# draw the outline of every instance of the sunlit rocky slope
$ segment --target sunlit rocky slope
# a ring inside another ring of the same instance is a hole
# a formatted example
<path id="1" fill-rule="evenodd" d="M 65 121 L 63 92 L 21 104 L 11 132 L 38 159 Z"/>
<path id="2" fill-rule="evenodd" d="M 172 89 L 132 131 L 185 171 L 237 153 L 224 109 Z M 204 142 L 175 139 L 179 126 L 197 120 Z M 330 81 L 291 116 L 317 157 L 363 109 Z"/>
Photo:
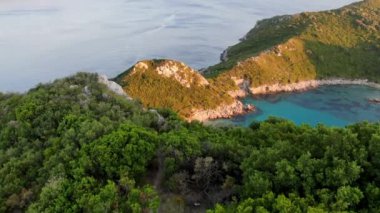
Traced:
<path id="1" fill-rule="evenodd" d="M 380 82 L 380 0 L 367 0 L 335 10 L 320 12 L 309 12 L 288 16 L 281 16 L 259 21 L 255 27 L 237 44 L 227 49 L 221 56 L 221 63 L 210 67 L 204 71 L 202 76 L 192 69 L 180 62 L 165 60 L 141 61 L 116 79 L 132 97 L 140 99 L 145 106 L 152 107 L 169 107 L 178 112 L 185 118 L 203 120 L 209 118 L 228 117 L 234 114 L 245 113 L 245 107 L 235 99 L 248 94 L 259 94 L 272 92 L 302 90 L 320 85 L 330 84 L 351 83 L 346 80 L 353 80 L 367 84 L 366 80 L 373 82 Z"/>

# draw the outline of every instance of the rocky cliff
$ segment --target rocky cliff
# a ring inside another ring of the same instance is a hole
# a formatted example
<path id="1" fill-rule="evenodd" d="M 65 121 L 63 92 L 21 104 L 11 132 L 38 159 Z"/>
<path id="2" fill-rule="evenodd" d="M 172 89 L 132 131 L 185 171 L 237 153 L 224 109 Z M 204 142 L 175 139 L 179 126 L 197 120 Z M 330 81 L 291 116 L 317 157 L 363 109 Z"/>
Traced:
<path id="1" fill-rule="evenodd" d="M 240 114 L 253 109 L 245 106 L 237 99 L 252 94 L 262 94 L 303 90 L 326 84 L 336 84 L 357 83 L 356 79 L 367 79 L 371 82 L 380 82 L 380 0 L 366 0 L 336 10 L 281 16 L 259 21 L 255 27 L 240 40 L 241 42 L 229 48 L 221 54 L 221 62 L 202 71 L 203 77 L 199 72 L 180 62 L 171 60 L 148 60 L 139 62 L 115 79 L 130 96 L 141 101 L 147 107 L 164 107 L 172 109 L 188 120 L 201 120 L 228 117 L 235 114 Z M 363 84 L 372 86 L 377 84 L 367 82 Z"/>
<path id="2" fill-rule="evenodd" d="M 139 99 L 146 107 L 159 108 L 170 108 L 178 113 L 187 120 L 202 120 L 231 117 L 232 115 L 241 114 L 249 111 L 253 107 L 247 107 L 237 100 L 235 96 L 230 95 L 222 90 L 215 84 L 211 83 L 195 70 L 181 62 L 170 60 L 147 60 L 139 62 L 115 79 L 124 89 L 127 93 L 135 99 Z"/>

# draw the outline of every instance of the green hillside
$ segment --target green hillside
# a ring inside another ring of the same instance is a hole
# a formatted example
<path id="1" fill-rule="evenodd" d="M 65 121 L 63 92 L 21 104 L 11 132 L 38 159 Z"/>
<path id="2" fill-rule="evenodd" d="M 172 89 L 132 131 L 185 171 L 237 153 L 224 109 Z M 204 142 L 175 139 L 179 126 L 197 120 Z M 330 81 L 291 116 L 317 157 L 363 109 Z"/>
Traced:
<path id="1" fill-rule="evenodd" d="M 297 83 L 303 81 L 319 79 L 339 78 L 352 79 L 367 79 L 373 82 L 380 82 L 380 0 L 367 0 L 335 10 L 320 12 L 307 12 L 294 15 L 280 16 L 260 21 L 245 37 L 243 41 L 227 49 L 226 53 L 222 57 L 224 61 L 207 69 L 203 74 L 207 79 L 200 75 L 194 70 L 180 62 L 169 60 L 162 60 L 142 61 L 148 65 L 147 70 L 138 68 L 136 72 L 130 72 L 136 69 L 135 65 L 115 79 L 130 96 L 141 101 L 145 107 L 170 108 L 185 118 L 189 118 L 195 110 L 203 110 L 212 109 L 234 102 L 234 97 L 229 96 L 230 92 L 238 90 L 238 81 L 246 80 L 251 88 L 265 85 Z M 163 66 L 170 70 L 176 67 L 176 73 L 182 73 L 176 77 L 159 74 L 157 70 Z M 196 80 L 208 81 L 208 84 L 198 85 Z M 185 85 L 179 81 L 185 81 L 189 85 Z"/>
<path id="2" fill-rule="evenodd" d="M 145 110 L 137 103 L 115 94 L 99 83 L 96 74 L 81 73 L 74 76 L 36 87 L 25 94 L 0 94 L 0 212 L 29 212 L 33 213 L 50 212 L 129 212 L 137 213 L 150 212 L 219 212 L 287 212 L 380 212 L 380 124 L 363 123 L 343 128 L 330 128 L 320 125 L 314 128 L 306 125 L 298 126 L 288 121 L 273 118 L 261 123 L 253 123 L 250 128 L 229 127 L 219 128 L 205 126 L 198 122 L 188 123 L 181 120 L 172 112 L 167 110 L 151 111 Z"/>
<path id="3" fill-rule="evenodd" d="M 368 0 L 336 10 L 277 17 L 261 21 L 246 37 L 244 41 L 228 49 L 226 60 L 206 70 L 207 79 L 181 62 L 170 60 L 141 61 L 115 79 L 134 100 L 116 94 L 100 81 L 97 74 L 81 73 L 46 84 L 41 84 L 24 94 L 0 93 L 0 212 L 54 213 L 59 212 L 129 212 L 136 213 L 157 212 L 178 213 L 187 212 L 232 213 L 271 212 L 279 213 L 318 212 L 380 212 L 380 123 L 360 123 L 342 128 L 333 128 L 320 125 L 313 127 L 306 125 L 298 126 L 289 121 L 275 118 L 251 124 L 249 128 L 237 127 L 218 127 L 206 126 L 198 122 L 186 122 L 179 117 L 186 118 L 195 110 L 212 109 L 236 100 L 227 93 L 237 89 L 236 81 L 240 79 L 250 80 L 251 86 L 280 83 L 284 84 L 306 80 L 337 77 L 346 78 L 365 78 L 380 83 L 380 0 Z"/>
<path id="4" fill-rule="evenodd" d="M 323 12 L 310 12 L 289 16 L 276 17 L 258 22 L 255 28 L 248 33 L 243 41 L 227 49 L 227 60 L 209 68 L 206 72 L 206 76 L 214 78 L 219 81 L 233 85 L 230 77 L 243 78 L 251 80 L 251 86 L 259 86 L 265 84 L 279 83 L 283 84 L 296 82 L 304 80 L 332 78 L 345 78 L 349 79 L 362 78 L 376 82 L 380 82 L 380 0 L 367 0 L 335 10 Z"/>
<path id="5" fill-rule="evenodd" d="M 169 108 L 177 112 L 182 116 L 188 118 L 195 109 L 212 109 L 222 104 L 226 104 L 231 103 L 233 99 L 227 94 L 223 92 L 214 85 L 207 82 L 207 80 L 196 71 L 180 62 L 169 60 L 153 60 L 149 61 L 141 61 L 120 75 L 115 79 L 125 90 L 130 96 L 141 101 L 146 107 L 161 108 Z M 166 69 L 174 75 L 172 76 L 166 76 L 158 71 L 161 68 Z"/>

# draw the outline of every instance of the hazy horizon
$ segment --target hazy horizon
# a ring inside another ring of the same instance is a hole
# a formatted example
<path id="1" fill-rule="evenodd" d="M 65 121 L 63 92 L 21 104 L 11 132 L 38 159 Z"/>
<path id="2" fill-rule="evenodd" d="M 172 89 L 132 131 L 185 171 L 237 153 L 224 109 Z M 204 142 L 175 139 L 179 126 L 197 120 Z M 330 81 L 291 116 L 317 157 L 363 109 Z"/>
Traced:
<path id="1" fill-rule="evenodd" d="M 78 71 L 84 71 L 104 73 L 112 77 L 125 70 L 139 60 L 149 58 L 169 58 L 183 61 L 196 69 L 211 65 L 219 61 L 219 55 L 226 47 L 237 43 L 239 39 L 254 26 L 257 20 L 278 15 L 290 14 L 306 11 L 316 11 L 337 8 L 352 2 L 354 0 L 323 0 L 312 2 L 305 0 L 254 0 L 250 2 L 239 0 L 233 2 L 225 0 L 220 1 L 212 0 L 208 1 L 192 0 L 181 2 L 170 0 L 116 0 L 112 1 L 90 0 L 75 1 L 71 0 L 1 0 L 0 5 L 0 24 L 1 28 L 0 37 L 0 91 L 24 91 L 41 82 L 48 82 L 54 79 L 72 74 Z"/>

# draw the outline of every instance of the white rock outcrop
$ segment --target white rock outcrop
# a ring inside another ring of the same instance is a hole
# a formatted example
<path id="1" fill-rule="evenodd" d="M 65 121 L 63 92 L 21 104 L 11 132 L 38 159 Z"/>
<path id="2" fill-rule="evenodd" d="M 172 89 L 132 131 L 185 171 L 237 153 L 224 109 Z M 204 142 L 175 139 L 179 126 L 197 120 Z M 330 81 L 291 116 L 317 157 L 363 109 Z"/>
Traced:
<path id="1" fill-rule="evenodd" d="M 255 107 L 252 105 L 244 105 L 241 101 L 235 100 L 232 104 L 226 105 L 228 104 L 222 105 L 220 106 L 215 109 L 201 110 L 195 110 L 192 114 L 192 116 L 187 120 L 191 121 L 194 120 L 203 121 L 216 119 L 223 118 L 230 118 L 233 116 L 244 114 L 255 110 Z"/>
<path id="2" fill-rule="evenodd" d="M 138 62 L 134 65 L 132 70 L 130 74 L 131 75 L 133 75 L 139 72 L 144 72 L 148 70 L 149 69 L 149 65 L 144 61 L 139 61 L 141 62 Z"/>
<path id="3" fill-rule="evenodd" d="M 194 85 L 203 86 L 209 85 L 209 82 L 198 72 L 190 67 L 181 62 L 172 60 L 161 60 L 163 61 L 155 63 L 153 66 L 151 61 L 140 61 L 134 66 L 132 70 L 131 75 L 133 75 L 139 72 L 145 72 L 149 70 L 153 70 L 158 73 L 158 74 L 168 78 L 173 78 L 185 87 L 189 88 Z"/>
<path id="4" fill-rule="evenodd" d="M 250 90 L 249 85 L 250 87 L 250 81 L 247 79 L 239 79 L 235 77 L 232 77 L 232 79 L 234 82 L 239 88 L 238 90 L 228 91 L 228 93 L 231 97 L 236 98 L 243 98 L 249 95 L 250 94 Z"/>
<path id="5" fill-rule="evenodd" d="M 167 61 L 156 67 L 156 69 L 157 73 L 164 76 L 169 78 L 172 77 L 178 81 L 180 83 L 185 86 L 189 88 L 194 84 L 201 85 L 209 85 L 209 82 L 202 76 L 196 71 L 188 66 L 181 62 L 171 61 Z"/>
<path id="6" fill-rule="evenodd" d="M 130 100 L 133 99 L 129 96 L 128 96 L 121 86 L 115 82 L 108 80 L 108 77 L 105 75 L 98 74 L 98 82 L 107 86 L 107 88 L 117 94 L 125 97 Z"/>
<path id="7" fill-rule="evenodd" d="M 166 121 L 164 117 L 155 109 L 150 109 L 149 111 L 155 114 L 156 114 L 157 118 L 158 118 L 157 123 L 160 127 L 161 126 L 164 125 Z"/>

